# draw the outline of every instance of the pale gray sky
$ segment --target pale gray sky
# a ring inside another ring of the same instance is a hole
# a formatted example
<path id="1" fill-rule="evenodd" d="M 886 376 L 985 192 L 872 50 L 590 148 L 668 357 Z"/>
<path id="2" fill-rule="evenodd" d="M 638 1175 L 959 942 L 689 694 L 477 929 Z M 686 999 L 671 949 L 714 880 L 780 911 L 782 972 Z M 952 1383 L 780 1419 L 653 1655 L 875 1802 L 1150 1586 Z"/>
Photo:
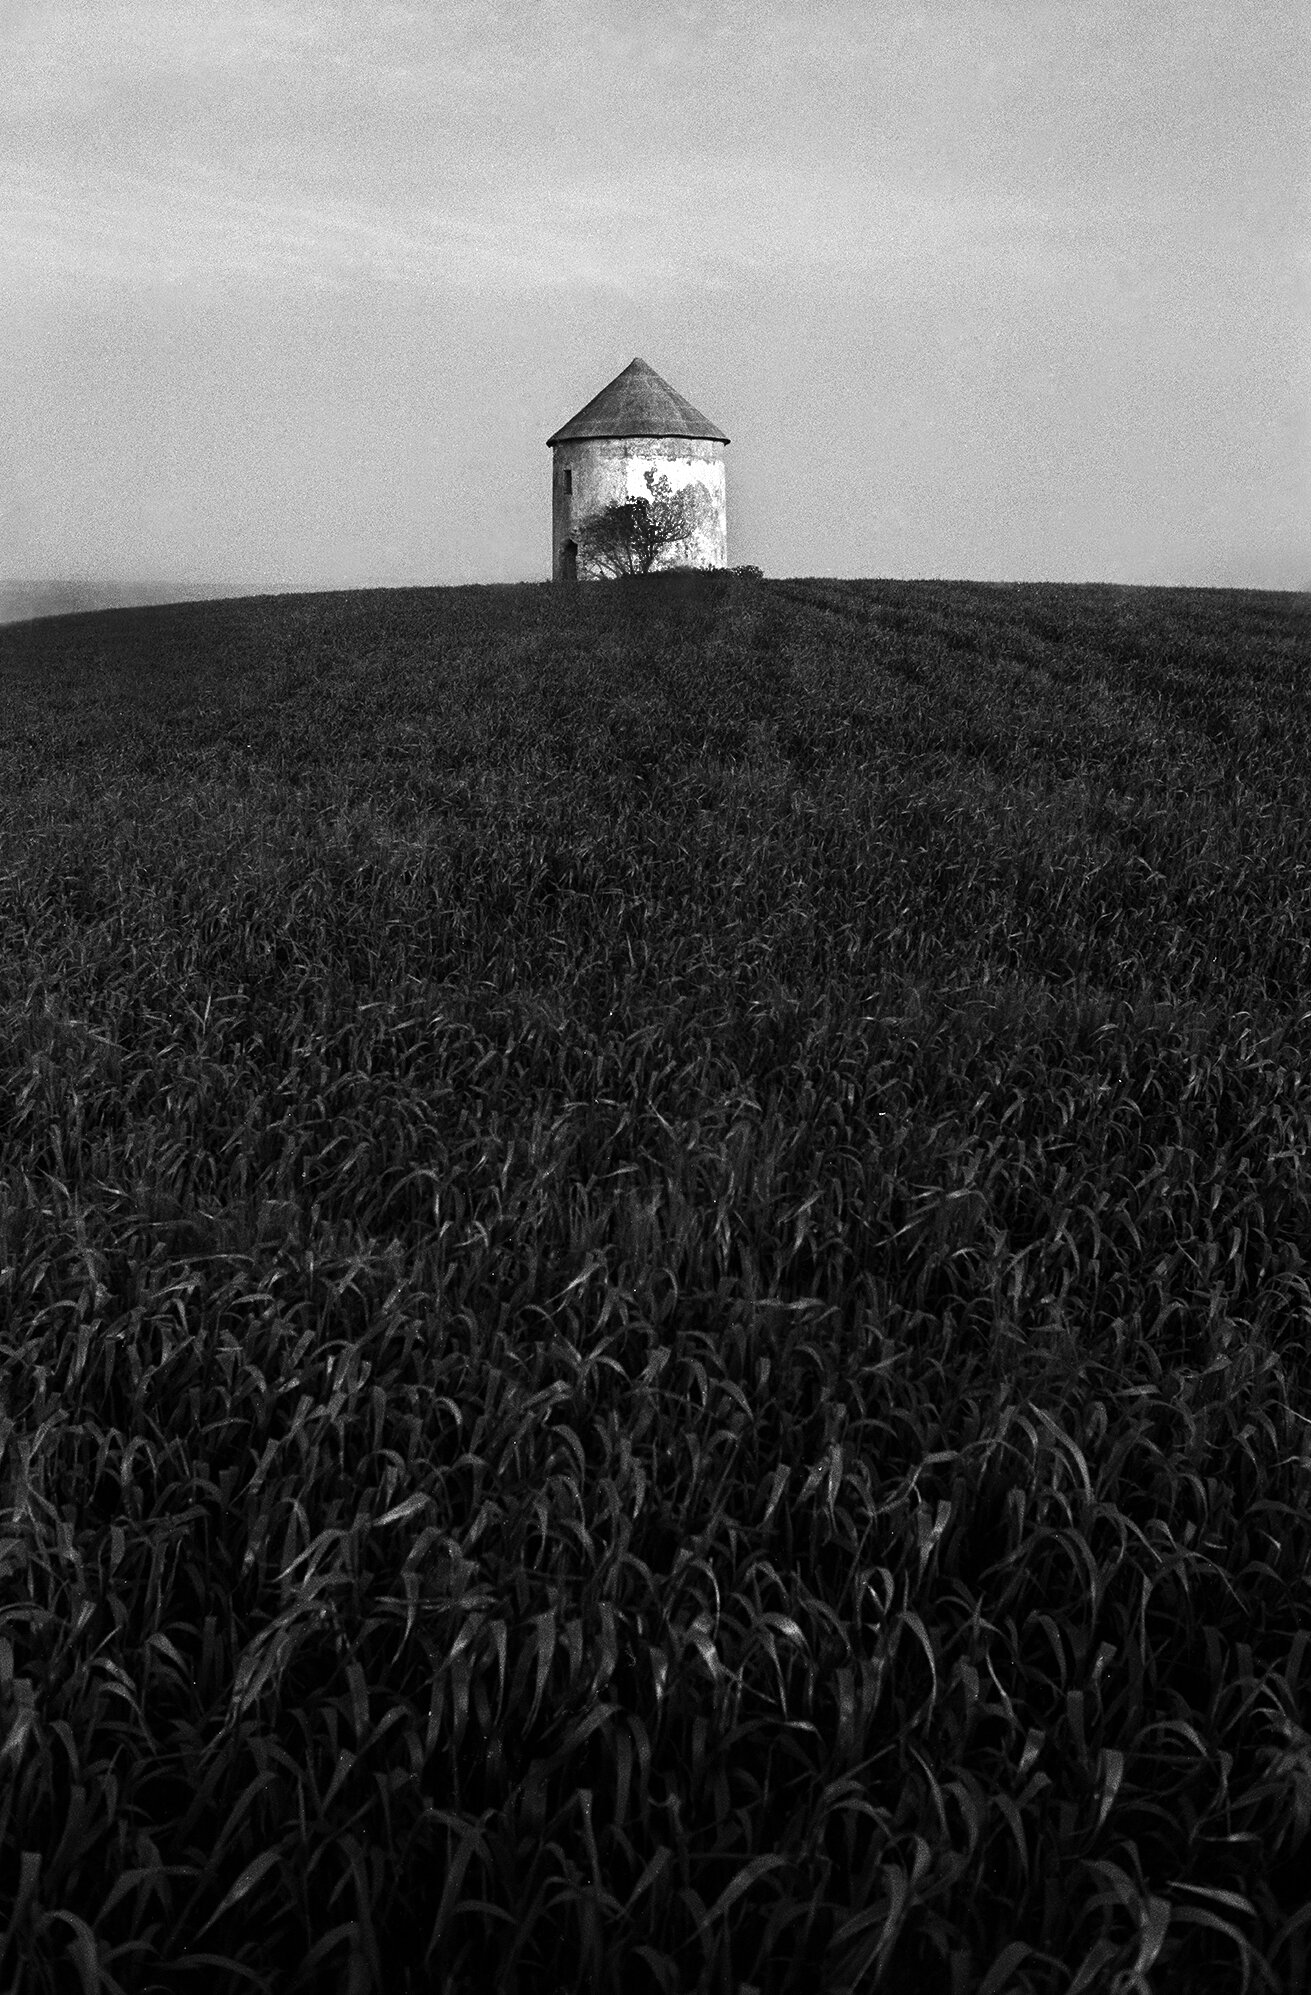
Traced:
<path id="1" fill-rule="evenodd" d="M 4 0 L 0 12 L 0 577 L 216 582 L 254 588 L 530 579 L 549 574 L 549 434 L 638 354 L 728 432 L 730 556 L 771 572 L 1296 586 L 1311 584 L 1311 13 L 1302 0 L 682 0 L 368 0 Z"/>

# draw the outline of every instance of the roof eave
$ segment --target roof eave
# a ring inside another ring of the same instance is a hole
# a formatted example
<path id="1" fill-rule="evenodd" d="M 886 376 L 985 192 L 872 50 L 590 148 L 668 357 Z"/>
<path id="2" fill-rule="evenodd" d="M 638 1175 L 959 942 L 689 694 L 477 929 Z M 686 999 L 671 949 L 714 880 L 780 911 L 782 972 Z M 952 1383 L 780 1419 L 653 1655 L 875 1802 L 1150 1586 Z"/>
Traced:
<path id="1" fill-rule="evenodd" d="M 596 432 L 589 431 L 570 434 L 566 431 L 558 432 L 547 440 L 547 447 L 553 447 L 561 443 L 578 441 L 583 442 L 610 440 L 620 441 L 665 438 L 672 440 L 701 441 L 711 441 L 727 446 L 732 439 L 722 433 L 686 433 L 663 431 L 644 431 L 620 430 Z"/>

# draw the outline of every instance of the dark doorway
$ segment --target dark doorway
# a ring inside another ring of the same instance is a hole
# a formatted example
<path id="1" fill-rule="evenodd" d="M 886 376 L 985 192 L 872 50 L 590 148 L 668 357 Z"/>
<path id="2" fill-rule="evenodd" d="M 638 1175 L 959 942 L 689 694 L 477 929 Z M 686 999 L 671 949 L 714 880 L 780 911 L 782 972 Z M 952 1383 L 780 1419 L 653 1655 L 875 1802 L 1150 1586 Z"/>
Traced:
<path id="1" fill-rule="evenodd" d="M 561 579 L 566 582 L 577 582 L 577 561 L 578 551 L 577 544 L 572 540 L 567 540 L 563 546 L 561 554 Z"/>

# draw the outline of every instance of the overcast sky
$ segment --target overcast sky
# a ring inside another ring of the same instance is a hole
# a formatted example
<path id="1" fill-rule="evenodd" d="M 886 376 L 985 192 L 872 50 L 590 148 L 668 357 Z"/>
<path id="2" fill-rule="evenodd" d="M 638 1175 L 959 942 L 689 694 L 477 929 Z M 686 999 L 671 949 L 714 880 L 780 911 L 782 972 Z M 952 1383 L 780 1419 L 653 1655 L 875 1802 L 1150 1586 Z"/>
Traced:
<path id="1" fill-rule="evenodd" d="M 294 587 L 535 579 L 550 573 L 549 435 L 638 354 L 728 433 L 730 557 L 775 573 L 1301 586 L 1311 583 L 1311 11 L 1302 0 L 683 0 L 425 0 L 4 0 L 0 8 L 0 576 Z"/>

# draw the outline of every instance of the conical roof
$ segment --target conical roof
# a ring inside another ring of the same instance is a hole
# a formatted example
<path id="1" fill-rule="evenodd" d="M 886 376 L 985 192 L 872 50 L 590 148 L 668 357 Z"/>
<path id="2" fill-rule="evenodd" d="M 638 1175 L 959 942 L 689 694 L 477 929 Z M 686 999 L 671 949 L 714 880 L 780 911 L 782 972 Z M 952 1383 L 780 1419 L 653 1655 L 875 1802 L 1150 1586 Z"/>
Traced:
<path id="1" fill-rule="evenodd" d="M 729 442 L 729 438 L 640 358 L 636 358 L 555 434 L 547 440 L 549 445 L 576 439 L 645 436 L 679 436 Z"/>

